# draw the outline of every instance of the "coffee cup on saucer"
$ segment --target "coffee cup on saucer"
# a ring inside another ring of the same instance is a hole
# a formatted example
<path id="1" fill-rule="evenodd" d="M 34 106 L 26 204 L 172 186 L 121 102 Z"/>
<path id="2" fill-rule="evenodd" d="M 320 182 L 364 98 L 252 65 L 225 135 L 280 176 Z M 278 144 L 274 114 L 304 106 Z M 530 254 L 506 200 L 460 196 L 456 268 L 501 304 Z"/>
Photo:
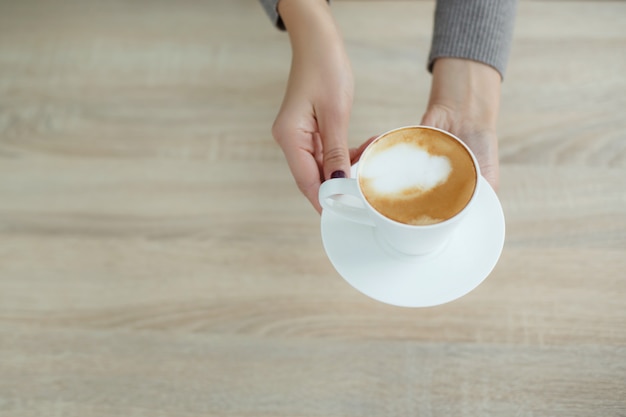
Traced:
<path id="1" fill-rule="evenodd" d="M 374 227 L 381 240 L 392 248 L 405 255 L 425 255 L 441 249 L 473 203 L 479 186 L 480 169 L 475 157 L 467 146 L 452 134 L 436 128 L 421 126 L 397 128 L 380 136 L 366 148 L 361 157 L 355 178 L 332 179 L 323 183 L 318 194 L 322 207 L 348 220 Z M 360 209 L 344 204 L 336 197 L 349 195 L 361 201 L 362 205 Z"/>
<path id="2" fill-rule="evenodd" d="M 473 153 L 459 138 L 441 129 L 425 126 L 409 126 L 392 130 L 379 136 L 364 150 L 351 178 L 338 178 L 325 181 L 320 187 L 319 200 L 322 207 L 322 239 L 329 258 L 342 277 L 360 291 L 371 297 L 390 304 L 414 307 L 442 304 L 466 294 L 482 282 L 491 271 L 499 258 L 504 242 L 504 216 L 497 195 L 480 174 L 480 168 Z"/>

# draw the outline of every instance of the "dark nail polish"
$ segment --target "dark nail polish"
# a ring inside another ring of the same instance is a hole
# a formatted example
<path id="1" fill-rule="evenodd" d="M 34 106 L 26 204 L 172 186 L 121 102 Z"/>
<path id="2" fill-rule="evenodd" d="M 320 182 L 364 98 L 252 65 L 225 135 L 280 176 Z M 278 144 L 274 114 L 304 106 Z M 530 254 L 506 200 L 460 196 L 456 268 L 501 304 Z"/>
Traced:
<path id="1" fill-rule="evenodd" d="M 338 178 L 345 178 L 346 176 L 345 172 L 341 170 L 335 170 L 331 175 L 331 179 Z"/>

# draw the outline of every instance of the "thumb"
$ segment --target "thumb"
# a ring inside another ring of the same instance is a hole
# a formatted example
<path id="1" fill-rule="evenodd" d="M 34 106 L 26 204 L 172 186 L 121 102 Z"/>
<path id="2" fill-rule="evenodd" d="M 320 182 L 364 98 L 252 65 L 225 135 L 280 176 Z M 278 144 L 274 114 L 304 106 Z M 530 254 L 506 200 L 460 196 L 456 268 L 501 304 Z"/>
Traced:
<path id="1" fill-rule="evenodd" d="M 334 111 L 323 113 L 318 116 L 318 125 L 322 142 L 323 160 L 323 171 L 324 179 L 349 177 L 351 165 L 350 154 L 348 147 L 347 134 L 349 118 L 349 110 L 345 111 Z"/>

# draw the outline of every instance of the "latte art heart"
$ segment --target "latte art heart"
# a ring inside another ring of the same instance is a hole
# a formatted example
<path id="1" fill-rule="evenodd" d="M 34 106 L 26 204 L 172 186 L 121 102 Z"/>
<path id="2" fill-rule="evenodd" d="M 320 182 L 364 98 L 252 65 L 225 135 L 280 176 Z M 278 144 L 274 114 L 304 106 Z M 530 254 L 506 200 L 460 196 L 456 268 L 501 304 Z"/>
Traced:
<path id="1" fill-rule="evenodd" d="M 370 181 L 371 187 L 379 194 L 394 194 L 406 192 L 425 192 L 445 182 L 448 178 L 452 169 L 449 159 L 445 156 L 430 155 L 427 150 L 414 144 L 400 143 L 371 156 L 361 172 L 362 179 Z"/>

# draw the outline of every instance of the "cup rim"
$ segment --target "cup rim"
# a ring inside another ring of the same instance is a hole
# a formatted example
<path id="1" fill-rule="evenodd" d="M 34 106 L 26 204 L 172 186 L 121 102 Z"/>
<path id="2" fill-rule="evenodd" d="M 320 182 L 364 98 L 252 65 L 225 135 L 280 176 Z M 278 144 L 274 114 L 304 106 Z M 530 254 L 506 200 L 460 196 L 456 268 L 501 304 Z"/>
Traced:
<path id="1" fill-rule="evenodd" d="M 408 125 L 389 130 L 376 137 L 366 148 L 362 153 L 359 162 L 362 156 L 379 140 L 388 135 L 397 131 L 409 129 L 427 129 L 440 132 L 454 139 L 462 145 L 470 156 L 473 162 L 475 169 L 475 186 L 471 197 L 462 209 L 453 216 L 447 219 L 437 223 L 422 225 L 414 225 L 400 222 L 384 215 L 374 208 L 364 196 L 359 179 L 362 165 L 359 164 L 355 178 L 361 199 L 369 207 L 370 211 L 383 220 L 405 228 L 416 229 L 431 229 L 441 227 L 448 224 L 456 222 L 463 216 L 474 201 L 479 191 L 481 173 L 479 164 L 474 154 L 471 150 L 462 140 L 452 133 L 442 129 L 430 126 L 422 125 Z"/>

